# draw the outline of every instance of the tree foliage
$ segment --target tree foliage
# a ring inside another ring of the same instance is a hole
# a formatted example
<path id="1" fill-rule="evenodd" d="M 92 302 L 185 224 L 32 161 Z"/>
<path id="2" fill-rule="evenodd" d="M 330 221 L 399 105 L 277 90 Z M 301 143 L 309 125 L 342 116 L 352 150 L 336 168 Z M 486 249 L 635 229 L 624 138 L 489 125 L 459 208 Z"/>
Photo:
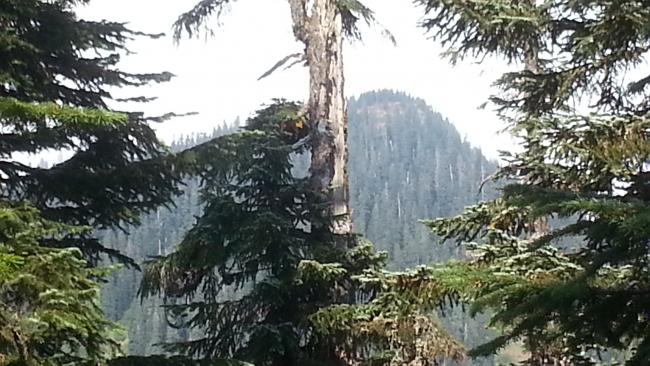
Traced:
<path id="1" fill-rule="evenodd" d="M 122 24 L 105 21 L 95 22 L 76 19 L 73 7 L 87 2 L 62 0 L 52 1 L 31 0 L 17 1 L 4 1 L 0 7 L 0 46 L 3 56 L 0 62 L 0 121 L 2 128 L 0 135 L 0 198 L 7 200 L 29 201 L 47 219 L 72 225 L 91 226 L 98 228 L 121 228 L 138 223 L 138 216 L 168 202 L 177 191 L 178 179 L 165 160 L 166 149 L 158 140 L 148 122 L 162 119 L 145 117 L 140 113 L 118 114 L 94 109 L 105 109 L 111 98 L 109 87 L 137 86 L 170 80 L 170 73 L 135 74 L 122 71 L 117 67 L 121 53 L 128 52 L 124 42 L 135 36 L 148 36 L 128 29 Z M 128 258 L 120 257 L 118 252 L 104 248 L 89 231 L 66 239 L 66 245 L 78 246 L 89 259 L 98 260 L 100 253 L 105 252 L 128 262 Z M 49 168 L 30 166 L 15 157 L 21 154 L 43 154 L 59 151 L 70 157 Z M 150 98 L 134 97 L 135 101 L 146 101 Z M 48 245 L 59 246 L 64 244 L 51 241 Z M 72 109 L 68 107 L 81 107 L 87 109 Z"/>
<path id="2" fill-rule="evenodd" d="M 503 92 L 492 99 L 501 115 L 511 123 L 510 131 L 522 142 L 523 151 L 505 155 L 507 163 L 498 176 L 510 180 L 500 198 L 470 207 L 458 216 L 426 222 L 432 230 L 445 238 L 466 244 L 473 252 L 473 259 L 461 267 L 479 272 L 462 292 L 477 310 L 489 309 L 494 312 L 492 323 L 503 329 L 503 335 L 474 350 L 475 355 L 490 354 L 512 342 L 522 339 L 530 352 L 528 364 L 540 365 L 552 362 L 567 362 L 573 364 L 596 364 L 601 351 L 627 351 L 625 362 L 629 365 L 646 365 L 650 348 L 648 313 L 650 281 L 648 274 L 648 154 L 647 77 L 632 78 L 650 48 L 650 4 L 643 1 L 489 1 L 422 0 L 426 15 L 422 25 L 450 47 L 449 54 L 454 58 L 491 56 L 502 57 L 516 65 L 525 64 L 524 70 L 506 73 L 496 82 Z M 550 222 L 550 229 L 542 228 L 544 222 Z"/>
<path id="3" fill-rule="evenodd" d="M 78 365 L 106 360 L 120 352 L 119 336 L 122 329 L 106 319 L 99 305 L 99 295 L 100 285 L 94 280 L 106 274 L 106 269 L 90 269 L 77 248 L 58 249 L 43 247 L 39 244 L 43 237 L 58 239 L 64 242 L 69 233 L 88 231 L 88 227 L 73 227 L 44 219 L 37 210 L 27 204 L 0 201 L 0 365 L 58 365 L 67 364 Z"/>
<path id="4" fill-rule="evenodd" d="M 139 215 L 169 203 L 180 181 L 166 158 L 166 148 L 158 140 L 148 122 L 161 121 L 163 117 L 147 118 L 141 114 L 110 111 L 107 104 L 119 102 L 108 93 L 111 87 L 138 86 L 170 80 L 170 73 L 135 74 L 122 71 L 117 67 L 121 54 L 128 52 L 124 42 L 135 36 L 154 36 L 131 31 L 122 24 L 104 21 L 94 22 L 77 19 L 73 8 L 88 3 L 84 0 L 7 0 L 0 4 L 0 172 L 0 328 L 0 365 L 82 365 L 102 363 L 120 352 L 120 329 L 105 317 L 99 306 L 99 280 L 107 275 L 106 269 L 93 269 L 103 254 L 135 266 L 134 262 L 117 250 L 104 247 L 93 229 L 120 228 L 139 223 Z M 35 166 L 33 159 L 57 152 L 62 158 L 51 167 Z M 130 101 L 148 101 L 147 97 L 134 97 Z"/>
<path id="5" fill-rule="evenodd" d="M 443 364 L 448 359 L 459 361 L 465 360 L 465 347 L 449 333 L 434 315 L 448 299 L 453 300 L 454 293 L 438 282 L 438 273 L 424 267 L 403 272 L 389 272 L 384 270 L 368 269 L 353 278 L 361 294 L 367 296 L 350 304 L 336 304 L 320 310 L 312 316 L 313 322 L 324 335 L 340 342 L 342 351 L 345 355 L 346 364 L 401 365 L 409 364 L 427 366 Z"/>
<path id="6" fill-rule="evenodd" d="M 169 349 L 180 350 L 190 355 L 209 357 L 232 357 L 262 365 L 276 365 L 310 360 L 309 350 L 316 351 L 317 340 L 306 316 L 319 306 L 341 298 L 340 290 L 329 286 L 333 280 L 331 276 L 344 269 L 335 264 L 334 273 L 329 273 L 330 266 L 325 265 L 325 271 L 318 271 L 319 277 L 305 283 L 298 281 L 299 264 L 304 260 L 323 260 L 337 264 L 343 255 L 331 246 L 332 234 L 327 231 L 311 231 L 315 221 L 327 219 L 319 216 L 319 194 L 311 189 L 306 178 L 295 178 L 292 173 L 291 155 L 305 150 L 305 143 L 283 127 L 299 120 L 299 106 L 293 103 L 277 102 L 251 119 L 244 131 L 212 140 L 182 153 L 202 178 L 201 198 L 205 206 L 202 214 L 173 253 L 148 264 L 141 292 L 144 297 L 160 293 L 168 300 L 167 310 L 185 326 L 201 329 L 206 337 L 184 343 L 171 345 Z M 240 294 L 233 298 L 224 297 L 221 292 L 229 288 Z"/>
<path id="7" fill-rule="evenodd" d="M 421 218 L 449 215 L 480 199 L 495 197 L 489 185 L 479 195 L 476 190 L 480 183 L 497 168 L 495 164 L 485 159 L 479 150 L 464 142 L 451 123 L 435 112 L 423 101 L 398 92 L 384 90 L 366 93 L 349 101 L 350 192 L 355 229 L 373 242 L 377 249 L 388 251 L 388 268 L 401 269 L 431 262 L 441 262 L 464 255 L 453 243 L 431 249 L 431 238 L 426 227 L 416 221 Z M 200 336 L 200 330 L 176 329 L 167 325 L 161 299 L 151 298 L 141 303 L 136 296 L 140 273 L 132 269 L 125 268 L 111 275 L 102 292 L 104 309 L 111 319 L 118 319 L 128 330 L 128 350 L 130 355 L 148 355 L 162 352 L 158 345 Z M 198 199 L 200 182 L 198 176 L 184 179 L 183 194 L 175 199 L 173 209 L 161 209 L 142 218 L 142 225 L 126 234 L 114 231 L 103 233 L 102 238 L 107 244 L 120 243 L 123 252 L 138 261 L 157 255 L 171 252 L 202 211 Z M 481 319 L 474 320 L 459 309 L 445 310 L 445 316 L 438 319 L 448 331 L 469 347 L 485 340 L 488 334 Z M 171 144 L 172 151 L 181 151 L 226 133 L 236 132 L 236 127 L 221 127 L 209 135 L 192 135 L 181 138 Z M 301 177 L 306 173 L 309 162 L 308 156 L 300 156 L 292 160 L 294 175 Z M 491 359 L 471 361 L 477 365 L 490 365 Z M 427 159 L 432 161 L 424 166 L 419 163 Z M 230 292 L 226 287 L 222 292 L 225 296 Z M 297 133 L 297 137 L 304 136 L 306 131 Z"/>
<path id="8" fill-rule="evenodd" d="M 160 355 L 154 356 L 132 356 L 116 358 L 108 363 L 108 366 L 254 366 L 252 364 L 231 360 L 196 360 L 180 356 L 174 356 L 168 357 Z"/>
<path id="9" fill-rule="evenodd" d="M 243 131 L 211 140 L 183 153 L 187 162 L 202 178 L 201 198 L 204 205 L 202 213 L 174 252 L 147 263 L 141 296 L 163 295 L 170 321 L 177 325 L 199 330 L 203 337 L 168 345 L 166 349 L 208 358 L 229 357 L 261 365 L 312 364 L 351 364 L 376 359 L 379 352 L 386 351 L 382 364 L 423 356 L 420 351 L 403 352 L 401 345 L 433 344 L 443 338 L 428 330 L 440 330 L 425 313 L 418 317 L 399 318 L 403 330 L 417 322 L 425 326 L 418 338 L 392 332 L 388 323 L 361 342 L 354 335 L 364 331 L 350 326 L 331 328 L 332 324 L 347 321 L 349 305 L 367 303 L 365 320 L 379 324 L 382 320 L 375 315 L 378 302 L 390 302 L 390 290 L 364 284 L 363 276 L 367 271 L 379 273 L 385 262 L 385 255 L 374 252 L 371 245 L 354 236 L 339 239 L 331 231 L 322 193 L 311 186 L 308 177 L 300 177 L 292 172 L 293 160 L 308 148 L 308 141 L 289 127 L 301 121 L 299 104 L 278 101 L 251 118 Z M 435 348 L 426 350 L 427 357 L 449 349 Z M 351 241 L 345 248 L 333 244 L 342 240 Z M 460 352 L 460 348 L 450 342 L 450 349 Z M 333 305 L 324 312 L 317 312 Z"/>

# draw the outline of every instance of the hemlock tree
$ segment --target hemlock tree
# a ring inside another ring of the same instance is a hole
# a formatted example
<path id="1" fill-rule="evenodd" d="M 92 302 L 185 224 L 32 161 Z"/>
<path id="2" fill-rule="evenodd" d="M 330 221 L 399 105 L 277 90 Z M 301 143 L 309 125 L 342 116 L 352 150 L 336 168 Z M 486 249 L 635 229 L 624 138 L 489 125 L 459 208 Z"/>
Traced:
<path id="1" fill-rule="evenodd" d="M 428 337 L 431 323 L 419 328 L 412 315 L 397 311 L 390 320 L 376 319 L 376 302 L 362 312 L 348 313 L 345 305 L 370 302 L 382 293 L 384 302 L 392 302 L 393 289 L 365 281 L 361 275 L 367 271 L 379 273 L 386 259 L 352 235 L 348 198 L 346 133 L 347 120 L 343 90 L 342 45 L 344 35 L 358 37 L 357 22 L 361 18 L 372 22 L 372 12 L 358 1 L 290 0 L 295 37 L 306 45 L 304 54 L 291 55 L 277 63 L 266 75 L 291 60 L 307 63 L 310 75 L 310 98 L 304 109 L 293 103 L 277 102 L 248 121 L 247 131 L 213 140 L 182 154 L 179 158 L 204 179 L 202 193 L 205 210 L 174 252 L 149 263 L 141 287 L 142 297 L 160 294 L 169 302 L 167 308 L 172 320 L 204 332 L 205 337 L 169 346 L 192 356 L 215 357 L 234 357 L 260 365 L 332 365 L 373 363 L 394 364 L 423 359 L 426 363 L 445 353 L 461 354 L 461 347 L 432 347 L 442 336 Z M 199 31 L 210 14 L 220 15 L 228 0 L 204 0 L 188 13 L 182 15 L 176 24 L 177 35 Z M 335 332 L 326 331 L 327 320 L 316 311 L 331 305 L 340 305 L 326 315 L 330 318 L 352 317 L 363 323 L 359 328 L 338 327 Z M 308 150 L 312 151 L 308 178 L 297 178 L 292 172 L 292 156 Z M 220 294 L 227 289 L 236 294 L 229 299 Z M 401 345 L 411 346 L 405 352 Z"/>
<path id="2" fill-rule="evenodd" d="M 88 227 L 73 227 L 44 219 L 37 210 L 24 203 L 7 202 L 3 200 L 0 204 L 0 364 L 21 366 L 97 364 L 119 354 L 121 350 L 121 329 L 115 324 L 106 319 L 99 305 L 99 295 L 100 287 L 95 278 L 106 275 L 106 270 L 90 269 L 77 248 L 44 248 L 39 242 L 45 237 L 57 239 L 64 243 L 70 233 L 89 231 Z"/>
<path id="3" fill-rule="evenodd" d="M 496 169 L 496 165 L 481 158 L 480 152 L 463 141 L 453 126 L 431 111 L 423 101 L 411 98 L 402 93 L 381 91 L 364 94 L 358 98 L 348 100 L 350 125 L 349 130 L 351 204 L 355 228 L 375 241 L 375 246 L 388 251 L 388 268 L 401 269 L 428 261 L 445 261 L 460 250 L 453 244 L 431 250 L 426 227 L 417 222 L 418 218 L 448 215 L 468 204 L 476 203 L 476 186 Z M 137 355 L 159 352 L 158 344 L 199 337 L 200 332 L 169 328 L 165 322 L 165 312 L 158 298 L 147 299 L 139 308 L 135 294 L 139 280 L 133 270 L 126 269 L 111 277 L 111 282 L 101 291 L 104 308 L 112 319 L 121 319 L 129 330 L 129 353 Z M 161 209 L 157 213 L 143 218 L 141 226 L 129 232 L 129 236 L 107 233 L 107 242 L 143 242 L 142 246 L 127 246 L 126 254 L 143 259 L 143 253 L 161 255 L 172 251 L 203 210 L 198 202 L 199 178 L 184 180 L 184 194 L 174 200 L 174 210 Z M 482 321 L 473 322 L 465 316 L 459 320 L 459 308 L 446 313 L 442 322 L 468 345 L 484 341 L 487 334 Z M 227 133 L 237 132 L 234 127 L 215 132 L 211 135 L 184 137 L 170 144 L 172 151 L 180 151 Z M 302 178 L 307 171 L 309 162 L 308 155 L 295 160 L 294 170 Z M 424 169 L 420 169 L 417 164 L 430 154 L 438 156 Z M 419 189 L 431 182 L 440 184 L 443 196 L 433 186 L 426 190 Z M 489 198 L 495 197 L 496 193 L 486 189 L 483 193 Z M 390 149 L 389 139 L 393 141 L 394 150 Z M 491 360 L 486 359 L 482 364 L 489 365 Z M 431 131 L 427 135 L 420 131 Z M 400 252 L 400 244 L 405 245 Z M 416 144 L 415 154 L 412 148 Z"/>
<path id="4" fill-rule="evenodd" d="M 96 281 L 107 273 L 106 269 L 91 269 L 78 248 L 78 239 L 90 235 L 91 227 L 66 224 L 48 219 L 28 202 L 2 198 L 0 205 L 0 364 L 15 365 L 51 365 L 96 363 L 106 360 L 120 353 L 120 330 L 117 325 L 106 319 L 99 305 L 100 284 Z M 9 122 L 18 129 L 27 129 L 31 121 L 45 121 L 58 130 L 82 130 L 100 126 L 111 126 L 127 123 L 127 115 L 93 109 L 84 109 L 61 106 L 53 103 L 43 104 L 24 103 L 11 98 L 2 98 L 0 102 L 0 120 Z M 49 243 L 56 243 L 57 248 L 48 247 Z M 7 164 L 18 163 L 2 161 Z"/>
<path id="5" fill-rule="evenodd" d="M 422 25 L 447 46 L 453 62 L 468 57 L 500 56 L 513 64 L 522 64 L 522 70 L 504 74 L 496 83 L 504 91 L 491 99 L 502 117 L 510 122 L 510 131 L 522 142 L 523 152 L 505 155 L 507 163 L 498 176 L 513 182 L 504 187 L 502 197 L 467 208 L 460 216 L 427 222 L 435 233 L 468 245 L 474 252 L 473 260 L 447 268 L 457 277 L 456 289 L 473 302 L 475 310 L 489 309 L 494 312 L 492 323 L 503 328 L 503 335 L 472 351 L 476 355 L 491 354 L 516 340 L 523 340 L 530 353 L 526 364 L 597 364 L 602 351 L 619 351 L 627 365 L 646 365 L 650 356 L 650 330 L 649 217 L 648 173 L 650 120 L 647 90 L 650 79 L 641 67 L 650 49 L 650 3 L 646 1 L 488 1 L 418 0 L 427 13 Z M 539 223 L 552 222 L 550 230 L 540 230 Z"/>
<path id="6" fill-rule="evenodd" d="M 264 109 L 248 121 L 245 131 L 217 138 L 181 153 L 178 159 L 186 164 L 185 171 L 194 171 L 202 180 L 201 196 L 204 206 L 202 214 L 174 252 L 148 263 L 140 292 L 142 296 L 162 295 L 166 301 L 166 310 L 172 324 L 197 330 L 201 337 L 165 346 L 166 350 L 209 359 L 221 357 L 233 358 L 261 365 L 332 365 L 359 364 L 372 361 L 376 364 L 395 364 L 420 358 L 433 359 L 447 354 L 460 355 L 463 350 L 446 335 L 429 332 L 435 326 L 420 314 L 412 315 L 401 312 L 377 318 L 377 306 L 382 303 L 398 304 L 392 295 L 396 291 L 365 280 L 364 272 L 381 273 L 386 255 L 374 252 L 370 243 L 360 242 L 347 250 L 335 245 L 342 239 L 332 230 L 325 230 L 334 219 L 327 209 L 329 195 L 313 187 L 309 177 L 298 177 L 292 172 L 294 159 L 310 147 L 305 134 L 300 104 L 279 101 Z M 330 323 L 350 318 L 365 322 L 359 325 L 350 323 L 332 330 Z M 369 303 L 367 308 L 352 314 L 348 311 L 353 303 Z M 317 311 L 332 305 L 337 305 L 324 316 Z M 443 338 L 447 343 L 437 345 Z"/>
<path id="7" fill-rule="evenodd" d="M 132 74 L 121 71 L 116 66 L 129 38 L 143 34 L 131 31 L 119 23 L 82 21 L 76 18 L 73 8 L 88 2 L 81 0 L 7 0 L 0 4 L 0 196 L 0 273 L 0 363 L 17 365 L 68 364 L 100 363 L 118 351 L 116 326 L 107 320 L 98 305 L 98 279 L 105 274 L 104 270 L 89 269 L 105 254 L 129 264 L 134 263 L 114 249 L 103 247 L 93 234 L 93 229 L 122 228 L 138 222 L 138 216 L 168 202 L 176 191 L 178 180 L 165 156 L 166 150 L 148 124 L 150 120 L 137 113 L 117 113 L 106 110 L 106 102 L 112 98 L 107 88 L 129 85 L 134 86 L 169 80 L 170 74 Z M 35 167 L 19 157 L 56 152 L 69 157 L 49 168 L 42 165 Z"/>
<path id="8" fill-rule="evenodd" d="M 61 105 L 104 109 L 111 98 L 109 87 L 136 86 L 169 80 L 170 73 L 133 74 L 117 69 L 121 53 L 128 52 L 124 43 L 134 36 L 152 36 L 129 30 L 123 24 L 104 21 L 96 22 L 76 19 L 73 7 L 87 4 L 87 0 L 24 1 L 10 0 L 0 4 L 0 51 L 3 56 L 0 62 L 0 102 L 2 109 L 0 137 L 0 199 L 12 201 L 26 201 L 39 210 L 45 219 L 72 225 L 125 229 L 128 225 L 137 224 L 139 216 L 169 202 L 176 190 L 178 180 L 164 159 L 167 150 L 158 140 L 149 124 L 162 118 L 146 118 L 140 113 L 126 113 L 119 123 L 109 123 L 110 115 L 90 109 L 71 111 L 57 107 Z M 75 246 L 80 248 L 88 259 L 98 260 L 101 253 L 107 253 L 124 261 L 130 261 L 115 250 L 103 247 L 89 230 L 66 237 L 65 243 L 52 239 L 43 240 L 47 246 Z M 17 160 L 18 154 L 37 154 L 63 150 L 69 158 L 49 168 L 30 166 Z M 146 97 L 133 97 L 132 101 L 147 101 Z M 42 105 L 28 105 L 35 102 Z"/>
<path id="9" fill-rule="evenodd" d="M 299 278 L 299 266 L 302 260 L 318 259 L 341 263 L 343 252 L 332 246 L 333 234 L 326 230 L 310 231 L 313 226 L 327 227 L 324 195 L 313 189 L 306 178 L 297 178 L 292 173 L 291 156 L 305 150 L 308 146 L 293 127 L 300 122 L 300 105 L 280 101 L 261 111 L 249 121 L 244 131 L 214 139 L 182 153 L 183 159 L 191 165 L 202 179 L 201 197 L 205 207 L 202 214 L 173 253 L 152 262 L 147 266 L 141 292 L 145 296 L 162 293 L 169 304 L 165 306 L 171 318 L 180 325 L 198 329 L 204 337 L 168 346 L 169 350 L 202 357 L 232 357 L 261 365 L 311 364 L 316 361 L 337 360 L 334 349 L 316 336 L 307 319 L 312 309 L 338 300 L 345 295 L 343 284 L 332 286 L 333 277 L 345 269 L 340 265 L 325 265 L 321 278 L 309 279 L 306 283 Z M 235 296 L 223 295 L 235 291 Z"/>

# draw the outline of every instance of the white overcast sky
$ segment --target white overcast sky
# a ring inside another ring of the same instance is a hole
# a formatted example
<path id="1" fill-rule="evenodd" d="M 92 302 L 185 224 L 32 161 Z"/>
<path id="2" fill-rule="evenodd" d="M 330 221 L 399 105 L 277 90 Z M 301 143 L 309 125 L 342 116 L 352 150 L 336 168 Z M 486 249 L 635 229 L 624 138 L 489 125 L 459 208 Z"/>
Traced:
<path id="1" fill-rule="evenodd" d="M 295 42 L 292 34 L 289 8 L 286 0 L 236 0 L 218 24 L 213 20 L 215 37 L 185 40 L 176 46 L 169 37 L 171 25 L 179 14 L 191 8 L 197 0 L 94 0 L 78 10 L 79 16 L 86 19 L 128 22 L 132 29 L 154 33 L 166 32 L 169 36 L 155 40 L 139 38 L 129 44 L 129 48 L 136 53 L 123 58 L 123 70 L 135 72 L 170 71 L 176 75 L 172 82 L 156 85 L 144 91 L 147 95 L 158 96 L 159 100 L 137 108 L 152 114 L 170 112 L 199 112 L 196 116 L 175 119 L 158 127 L 159 135 L 168 142 L 176 136 L 201 131 L 208 131 L 222 122 L 232 122 L 237 117 L 246 118 L 263 104 L 277 97 L 304 100 L 307 94 L 307 74 L 305 68 L 298 66 L 286 71 L 279 71 L 261 81 L 256 81 L 259 76 L 283 56 L 302 50 L 301 45 Z M 481 147 L 489 157 L 496 158 L 498 150 L 511 148 L 509 136 L 496 134 L 503 126 L 492 111 L 477 109 L 494 90 L 490 85 L 507 67 L 501 62 L 492 60 L 478 64 L 470 60 L 454 67 L 440 57 L 441 46 L 428 38 L 417 24 L 422 15 L 422 9 L 417 8 L 408 0 L 364 0 L 375 11 L 377 19 L 396 36 L 397 46 L 393 45 L 374 29 L 364 29 L 365 41 L 345 45 L 346 91 L 349 96 L 376 89 L 396 89 L 424 99 L 433 109 L 449 119 L 473 145 Z M 119 96 L 140 95 L 143 91 L 119 90 Z"/>

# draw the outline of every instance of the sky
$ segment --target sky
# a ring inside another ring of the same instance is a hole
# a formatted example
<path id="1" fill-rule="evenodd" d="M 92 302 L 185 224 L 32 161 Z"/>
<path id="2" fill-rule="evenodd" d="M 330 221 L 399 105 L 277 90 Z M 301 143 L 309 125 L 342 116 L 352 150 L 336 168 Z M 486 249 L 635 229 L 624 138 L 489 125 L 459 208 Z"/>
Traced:
<path id="1" fill-rule="evenodd" d="M 224 122 L 232 123 L 237 117 L 244 119 L 274 98 L 306 100 L 308 90 L 308 77 L 306 68 L 298 66 L 288 70 L 281 70 L 258 82 L 258 77 L 284 56 L 301 51 L 303 47 L 293 38 L 289 7 L 286 0 L 237 0 L 220 19 L 210 20 L 215 35 L 182 40 L 176 45 L 171 38 L 171 25 L 179 14 L 190 9 L 199 0 L 94 0 L 78 9 L 79 16 L 85 19 L 127 22 L 131 29 L 153 33 L 167 33 L 164 37 L 155 40 L 139 37 L 129 42 L 128 47 L 134 53 L 124 56 L 120 67 L 125 71 L 137 72 L 169 71 L 176 75 L 173 81 L 144 88 L 114 90 L 115 96 L 122 97 L 141 95 L 156 96 L 157 100 L 146 105 L 128 106 L 155 116 L 169 112 L 197 112 L 193 116 L 174 119 L 156 127 L 160 137 L 168 143 L 176 137 L 197 132 L 206 132 Z M 488 157 L 496 159 L 498 150 L 511 149 L 512 141 L 506 134 L 498 134 L 504 127 L 491 109 L 478 109 L 495 90 L 491 85 L 507 67 L 503 61 L 489 60 L 481 62 L 469 59 L 453 67 L 440 54 L 445 50 L 417 26 L 423 15 L 422 9 L 414 6 L 410 0 L 364 0 L 365 4 L 375 11 L 377 20 L 396 37 L 397 46 L 386 39 L 377 28 L 362 27 L 364 38 L 362 42 L 346 43 L 344 56 L 347 96 L 354 96 L 370 90 L 383 89 L 399 90 L 423 99 L 456 126 L 472 145 L 480 147 Z"/>

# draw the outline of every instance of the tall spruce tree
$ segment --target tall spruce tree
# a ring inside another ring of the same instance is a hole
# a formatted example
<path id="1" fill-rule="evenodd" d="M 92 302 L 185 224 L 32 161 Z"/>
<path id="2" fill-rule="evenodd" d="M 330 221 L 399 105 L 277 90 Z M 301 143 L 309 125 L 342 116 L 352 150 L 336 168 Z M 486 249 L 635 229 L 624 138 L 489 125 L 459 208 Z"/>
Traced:
<path id="1" fill-rule="evenodd" d="M 148 264 L 142 288 L 142 296 L 163 293 L 168 302 L 167 309 L 172 319 L 178 319 L 182 325 L 201 330 L 205 337 L 168 346 L 170 350 L 203 357 L 232 357 L 262 365 L 308 364 L 320 358 L 336 360 L 333 350 L 313 336 L 307 316 L 312 312 L 309 308 L 334 301 L 342 296 L 330 282 L 342 267 L 332 266 L 319 281 L 310 280 L 303 284 L 297 275 L 301 260 L 317 259 L 341 262 L 341 253 L 332 246 L 332 235 L 327 231 L 314 232 L 309 228 L 329 223 L 322 215 L 324 205 L 323 196 L 311 188 L 307 179 L 295 177 L 292 173 L 291 155 L 302 152 L 307 146 L 293 131 L 283 128 L 299 121 L 300 108 L 297 104 L 281 102 L 261 111 L 249 121 L 244 131 L 211 140 L 183 153 L 202 178 L 201 196 L 205 207 L 202 214 L 173 253 Z M 227 297 L 222 293 L 232 289 L 239 295 Z"/>
<path id="2" fill-rule="evenodd" d="M 650 3 L 646 1 L 499 1 L 418 0 L 426 14 L 422 25 L 447 46 L 454 62 L 467 57 L 499 56 L 522 69 L 504 74 L 497 82 L 502 92 L 491 99 L 502 117 L 510 123 L 510 131 L 522 144 L 522 152 L 504 155 L 508 162 L 497 177 L 509 179 L 500 198 L 467 208 L 460 216 L 427 222 L 435 233 L 468 246 L 474 253 L 473 260 L 434 270 L 431 282 L 452 293 L 456 291 L 472 302 L 475 310 L 491 309 L 493 323 L 503 329 L 503 335 L 472 351 L 476 355 L 491 354 L 511 343 L 522 339 L 529 352 L 528 365 L 566 364 L 597 365 L 602 351 L 619 351 L 627 365 L 647 365 L 650 358 L 650 286 L 649 265 L 648 161 L 650 152 L 647 86 L 650 82 L 641 66 L 650 49 Z M 540 223 L 551 222 L 550 230 L 541 230 Z"/>

